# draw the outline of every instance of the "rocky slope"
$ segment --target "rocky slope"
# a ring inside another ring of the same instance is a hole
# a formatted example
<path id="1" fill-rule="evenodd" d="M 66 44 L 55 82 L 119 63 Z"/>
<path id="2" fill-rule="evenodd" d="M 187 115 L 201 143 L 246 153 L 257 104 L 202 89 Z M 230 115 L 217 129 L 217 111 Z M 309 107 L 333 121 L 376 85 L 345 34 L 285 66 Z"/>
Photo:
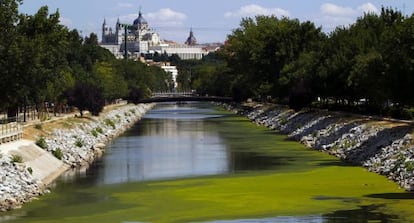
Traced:
<path id="1" fill-rule="evenodd" d="M 300 142 L 311 148 L 329 153 L 351 163 L 364 166 L 369 170 L 386 176 L 397 183 L 402 187 L 409 191 L 414 191 L 414 143 L 412 135 L 413 129 L 411 123 L 382 121 L 374 120 L 369 117 L 347 115 L 342 113 L 338 113 L 323 111 L 305 111 L 295 112 L 283 107 L 267 107 L 262 105 L 258 105 L 251 107 L 234 107 L 230 105 L 224 105 L 227 109 L 246 116 L 251 120 L 259 125 L 263 125 L 276 131 L 283 134 L 287 134 L 289 138 Z"/>

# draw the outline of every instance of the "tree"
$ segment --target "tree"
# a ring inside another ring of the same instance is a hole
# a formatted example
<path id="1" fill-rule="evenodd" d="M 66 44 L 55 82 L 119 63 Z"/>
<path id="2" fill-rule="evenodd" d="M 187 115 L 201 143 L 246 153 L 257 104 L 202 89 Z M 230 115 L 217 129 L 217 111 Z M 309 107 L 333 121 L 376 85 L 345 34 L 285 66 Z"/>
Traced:
<path id="1" fill-rule="evenodd" d="M 98 79 L 98 83 L 102 86 L 104 98 L 111 101 L 127 96 L 128 92 L 128 86 L 123 76 L 116 73 L 113 64 L 109 62 L 97 62 L 94 67 L 94 71 Z"/>
<path id="2" fill-rule="evenodd" d="M 77 107 L 80 113 L 81 117 L 83 117 L 83 111 L 86 110 L 90 111 L 92 115 L 98 115 L 102 111 L 105 104 L 105 100 L 102 93 L 102 89 L 98 87 L 88 83 L 84 83 L 78 82 L 73 89 L 68 90 L 66 93 L 69 105 L 72 106 Z"/>
<path id="3" fill-rule="evenodd" d="M 281 98 L 286 94 L 279 85 L 279 78 L 284 67 L 290 63 L 298 59 L 302 52 L 313 50 L 319 46 L 324 37 L 320 28 L 316 28 L 314 24 L 310 22 L 301 23 L 295 19 L 282 18 L 280 19 L 274 16 L 259 16 L 254 19 L 243 19 L 239 28 L 229 35 L 228 40 L 224 47 L 224 52 L 227 63 L 235 76 L 233 85 L 240 85 L 235 88 L 235 93 L 241 85 L 244 91 L 253 93 L 250 97 L 269 95 Z M 240 91 L 239 96 L 243 95 Z"/>
<path id="4" fill-rule="evenodd" d="M 19 18 L 18 11 L 18 6 L 23 2 L 20 0 L 2 0 L 0 3 L 0 26 L 2 31 L 0 33 L 0 87 L 2 90 L 2 94 L 0 94 L 0 99 L 1 103 L 0 108 L 7 109 L 9 118 L 16 116 L 18 104 L 17 99 L 11 95 L 16 93 L 18 89 L 15 86 L 14 82 L 16 79 L 20 62 L 20 58 L 21 50 L 18 41 L 19 38 L 16 27 Z"/>
<path id="5" fill-rule="evenodd" d="M 21 54 L 21 64 L 20 69 L 17 75 L 17 84 L 20 89 L 20 93 L 17 98 L 20 105 L 25 106 L 29 103 L 39 105 L 38 108 L 42 110 L 43 102 L 51 102 L 56 104 L 65 90 L 73 84 L 73 79 L 65 56 L 62 56 L 66 51 L 68 44 L 67 36 L 68 32 L 66 28 L 60 24 L 60 16 L 58 11 L 49 15 L 47 6 L 40 8 L 36 14 L 32 16 L 28 15 L 21 15 L 17 26 L 19 35 L 19 45 L 24 53 Z"/>
<path id="6" fill-rule="evenodd" d="M 136 104 L 140 103 L 138 102 L 143 99 L 145 94 L 143 89 L 138 87 L 134 87 L 136 86 L 132 87 L 129 90 L 129 94 L 127 98 L 128 102 Z"/>

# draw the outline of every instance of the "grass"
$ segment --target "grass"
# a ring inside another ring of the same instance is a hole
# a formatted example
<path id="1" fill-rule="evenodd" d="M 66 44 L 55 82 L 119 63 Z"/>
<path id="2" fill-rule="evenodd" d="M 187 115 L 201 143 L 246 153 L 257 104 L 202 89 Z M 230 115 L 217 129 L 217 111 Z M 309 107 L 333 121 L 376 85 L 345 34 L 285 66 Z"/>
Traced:
<path id="1" fill-rule="evenodd" d="M 57 159 L 62 160 L 63 156 L 63 153 L 61 149 L 59 148 L 58 148 L 54 150 L 53 149 L 52 153 Z"/>
<path id="2" fill-rule="evenodd" d="M 44 137 L 40 137 L 36 140 L 35 144 L 36 142 L 36 145 L 43 149 L 47 149 L 47 145 L 46 141 Z"/>
<path id="3" fill-rule="evenodd" d="M 79 138 L 77 138 L 75 142 L 75 146 L 79 147 L 79 148 L 83 146 L 84 144 L 83 140 Z"/>
<path id="4" fill-rule="evenodd" d="M 23 159 L 22 156 L 13 154 L 11 157 L 11 162 L 14 163 L 23 163 Z"/>
<path id="5" fill-rule="evenodd" d="M 116 128 L 114 121 L 110 119 L 105 119 L 104 122 L 107 126 L 111 126 L 113 130 L 114 129 Z"/>
<path id="6" fill-rule="evenodd" d="M 98 137 L 98 131 L 97 133 L 96 129 L 92 129 L 91 131 L 91 135 L 95 137 L 95 138 Z"/>

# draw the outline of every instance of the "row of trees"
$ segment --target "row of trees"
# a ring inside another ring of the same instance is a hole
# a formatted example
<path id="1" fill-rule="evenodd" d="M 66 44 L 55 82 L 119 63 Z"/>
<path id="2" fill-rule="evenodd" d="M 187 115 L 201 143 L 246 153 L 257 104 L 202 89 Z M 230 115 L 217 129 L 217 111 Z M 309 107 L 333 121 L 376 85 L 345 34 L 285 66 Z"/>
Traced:
<path id="1" fill-rule="evenodd" d="M 148 95 L 151 90 L 166 90 L 171 77 L 161 69 L 156 67 L 148 67 L 140 62 L 116 60 L 112 54 L 99 46 L 96 34 L 83 38 L 77 30 L 71 30 L 60 24 L 59 11 L 50 14 L 46 6 L 39 9 L 35 15 L 20 14 L 18 8 L 23 0 L 1 0 L 0 5 L 0 27 L 2 27 L 0 34 L 0 110 L 7 111 L 9 116 L 14 116 L 19 108 L 24 108 L 28 105 L 34 105 L 41 110 L 45 102 L 59 106 L 68 104 L 76 106 L 80 109 L 90 110 L 93 114 L 98 114 L 102 109 L 105 103 L 120 98 L 128 98 L 136 102 L 140 97 Z"/>
<path id="2" fill-rule="evenodd" d="M 366 112 L 387 112 L 390 107 L 400 111 L 402 107 L 414 105 L 411 88 L 414 84 L 414 16 L 407 17 L 392 9 L 383 8 L 380 14 L 366 14 L 350 26 L 339 27 L 330 34 L 325 34 L 320 27 L 316 27 L 312 22 L 301 22 L 297 19 L 279 18 L 271 16 L 261 16 L 243 19 L 239 27 L 230 34 L 223 48 L 217 55 L 208 57 L 202 62 L 192 62 L 181 65 L 180 86 L 194 88 L 203 93 L 231 96 L 239 101 L 248 98 L 272 98 L 278 102 L 287 103 L 294 108 L 301 108 L 317 101 L 326 106 L 343 106 L 340 108 L 362 109 Z"/>

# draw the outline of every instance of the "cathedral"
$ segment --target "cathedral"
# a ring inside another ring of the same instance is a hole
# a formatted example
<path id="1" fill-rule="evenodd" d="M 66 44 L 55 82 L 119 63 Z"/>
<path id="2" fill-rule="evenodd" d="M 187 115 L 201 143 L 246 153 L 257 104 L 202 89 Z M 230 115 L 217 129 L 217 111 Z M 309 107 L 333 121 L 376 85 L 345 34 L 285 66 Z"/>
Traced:
<path id="1" fill-rule="evenodd" d="M 182 44 L 173 43 L 161 40 L 160 35 L 150 28 L 149 24 L 144 18 L 140 10 L 137 17 L 132 24 L 121 24 L 118 18 L 115 28 L 109 27 L 105 18 L 102 27 L 101 46 L 109 50 L 118 58 L 122 58 L 125 51 L 125 45 L 130 55 L 137 55 L 156 52 L 161 53 L 166 53 L 170 56 L 176 54 L 182 59 L 201 59 L 207 53 L 201 45 L 197 45 L 197 41 L 191 28 L 189 36 L 186 40 L 184 45 Z M 125 34 L 125 26 L 128 27 Z"/>
<path id="2" fill-rule="evenodd" d="M 159 34 L 150 29 L 148 23 L 142 15 L 141 11 L 140 11 L 137 18 L 133 21 L 133 24 L 128 27 L 126 35 L 127 44 L 127 48 L 129 52 L 144 52 L 148 51 L 150 47 L 158 45 L 162 42 L 161 41 Z M 125 44 L 123 44 L 125 40 L 125 33 L 123 24 L 120 23 L 119 18 L 113 31 L 113 29 L 107 25 L 106 20 L 104 20 L 102 27 L 102 45 L 120 45 L 121 51 L 124 51 Z"/>

